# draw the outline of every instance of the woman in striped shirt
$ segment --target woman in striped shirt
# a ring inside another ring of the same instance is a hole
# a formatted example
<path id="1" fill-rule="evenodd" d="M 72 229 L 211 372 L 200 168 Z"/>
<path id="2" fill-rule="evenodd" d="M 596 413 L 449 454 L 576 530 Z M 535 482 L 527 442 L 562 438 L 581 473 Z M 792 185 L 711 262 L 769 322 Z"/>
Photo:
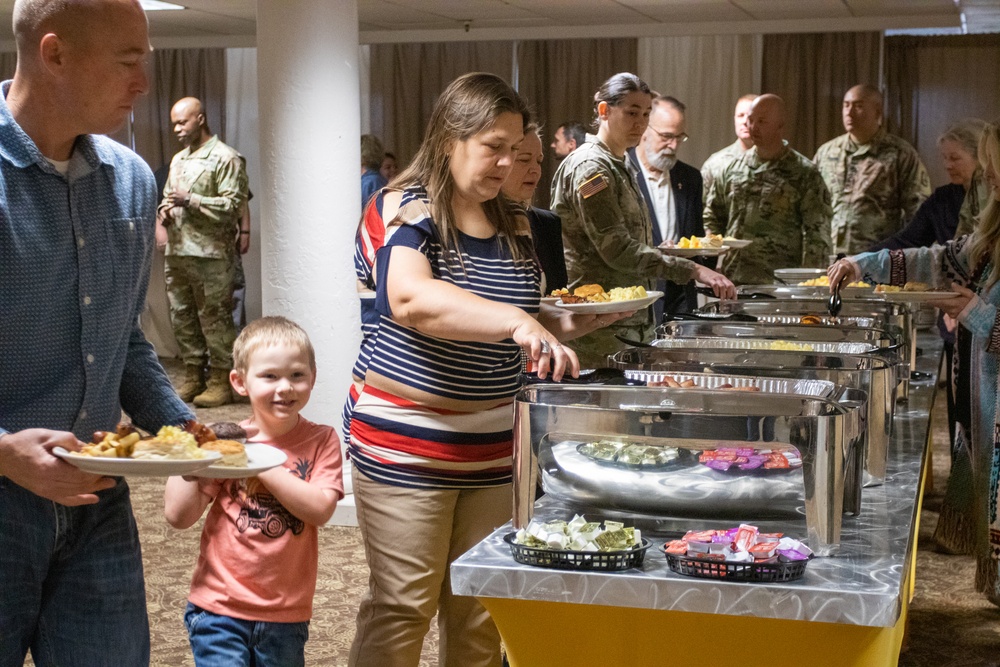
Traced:
<path id="1" fill-rule="evenodd" d="M 473 72 L 453 81 L 437 100 L 423 142 L 411 165 L 367 206 L 357 238 L 356 264 L 362 289 L 363 340 L 345 413 L 345 436 L 349 444 L 358 517 L 371 573 L 368 591 L 360 606 L 349 665 L 416 666 L 430 621 L 438 613 L 441 665 L 500 665 L 499 636 L 487 613 L 475 599 L 451 595 L 448 564 L 511 517 L 512 401 L 518 385 L 522 351 L 537 364 L 540 376 L 580 372 L 575 353 L 558 343 L 615 321 L 622 316 L 581 317 L 539 304 L 540 271 L 532 247 L 529 225 L 523 211 L 500 194 L 530 117 L 524 103 L 502 78 Z"/>

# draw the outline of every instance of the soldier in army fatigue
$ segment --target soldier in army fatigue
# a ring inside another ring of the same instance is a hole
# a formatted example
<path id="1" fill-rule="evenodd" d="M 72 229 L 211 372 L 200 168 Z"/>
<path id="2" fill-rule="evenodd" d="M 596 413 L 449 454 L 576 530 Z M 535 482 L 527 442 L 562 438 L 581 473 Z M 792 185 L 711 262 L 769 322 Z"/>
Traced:
<path id="1" fill-rule="evenodd" d="M 737 138 L 735 142 L 711 155 L 703 164 L 701 170 L 703 181 L 703 194 L 706 195 L 712 183 L 721 173 L 729 163 L 741 156 L 753 146 L 747 122 L 751 106 L 757 95 L 753 94 L 747 94 L 740 97 L 736 105 L 734 113 L 734 127 Z"/>
<path id="2" fill-rule="evenodd" d="M 158 216 L 166 233 L 165 273 L 172 325 L 186 369 L 185 381 L 178 391 L 181 398 L 200 407 L 218 406 L 231 402 L 229 372 L 232 367 L 231 349 L 236 335 L 232 314 L 232 304 L 239 221 L 247 199 L 248 183 L 243 156 L 210 133 L 200 101 L 194 98 L 183 98 L 170 110 L 174 132 L 185 148 L 173 157 Z M 207 384 L 204 375 L 206 358 L 209 365 Z"/>
<path id="3" fill-rule="evenodd" d="M 896 233 L 914 216 L 920 205 L 931 193 L 929 175 L 913 147 L 902 139 L 888 134 L 882 126 L 882 95 L 877 89 L 866 85 L 858 85 L 851 88 L 844 97 L 842 117 L 846 133 L 822 145 L 813 158 L 832 195 L 833 209 L 833 240 L 835 251 L 852 255 L 867 250 L 875 243 Z"/>
<path id="4" fill-rule="evenodd" d="M 563 236 L 570 289 L 589 283 L 598 283 L 606 289 L 636 285 L 651 289 L 658 278 L 684 284 L 693 279 L 710 286 L 719 297 L 735 297 L 734 285 L 721 274 L 688 260 L 666 256 L 652 246 L 652 224 L 636 180 L 635 169 L 626 157 L 626 150 L 638 144 L 646 128 L 651 109 L 652 94 L 647 85 L 633 74 L 621 73 L 605 82 L 594 97 L 599 129 L 596 135 L 587 135 L 587 141 L 561 162 L 552 182 L 552 209 L 563 220 Z M 571 341 L 583 367 L 606 366 L 608 355 L 624 347 L 615 334 L 638 340 L 651 338 L 653 323 L 649 308 L 607 327 Z"/>
<path id="5" fill-rule="evenodd" d="M 754 146 L 726 167 L 709 189 L 704 210 L 705 227 L 712 232 L 755 241 L 751 246 L 725 255 L 722 270 L 736 282 L 742 284 L 772 283 L 774 268 L 825 267 L 830 253 L 830 223 L 832 215 L 829 193 L 815 165 L 807 158 L 789 147 L 782 137 L 786 111 L 782 99 L 770 94 L 757 97 L 751 108 L 749 127 Z"/>

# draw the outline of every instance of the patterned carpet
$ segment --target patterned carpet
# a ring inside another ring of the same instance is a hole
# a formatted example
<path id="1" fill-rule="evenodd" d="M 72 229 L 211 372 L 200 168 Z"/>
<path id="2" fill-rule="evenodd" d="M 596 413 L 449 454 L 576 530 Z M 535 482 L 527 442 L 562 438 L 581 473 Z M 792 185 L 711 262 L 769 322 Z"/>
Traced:
<path id="1" fill-rule="evenodd" d="M 899 660 L 900 667 L 1000 667 L 1000 611 L 973 591 L 974 562 L 971 557 L 942 555 L 934 551 L 931 538 L 948 473 L 947 433 L 940 425 L 946 421 L 942 393 L 935 410 L 934 488 L 925 497 L 919 542 L 916 596 L 910 608 L 907 645 Z M 162 517 L 162 480 L 137 478 L 132 483 L 134 505 L 143 547 L 152 635 L 152 665 L 175 667 L 193 665 L 182 618 L 189 581 L 198 550 L 200 524 L 184 532 L 171 529 Z M 367 572 L 359 532 L 354 528 L 331 527 L 320 531 L 319 579 L 306 657 L 309 665 L 345 666 L 354 630 L 354 614 L 366 584 Z M 250 413 L 248 404 L 198 411 L 201 421 L 237 421 Z M 433 629 L 425 645 L 420 667 L 436 664 L 436 633 Z M 181 370 L 172 365 L 168 365 L 172 374 Z"/>

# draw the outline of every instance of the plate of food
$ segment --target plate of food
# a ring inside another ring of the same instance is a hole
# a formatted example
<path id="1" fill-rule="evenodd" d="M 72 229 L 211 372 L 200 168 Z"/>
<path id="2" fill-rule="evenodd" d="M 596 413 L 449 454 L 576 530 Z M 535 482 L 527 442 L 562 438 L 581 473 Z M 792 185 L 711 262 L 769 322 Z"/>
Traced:
<path id="1" fill-rule="evenodd" d="M 603 301 L 585 301 L 574 303 L 567 303 L 561 298 L 554 304 L 560 308 L 588 315 L 606 315 L 610 313 L 621 313 L 644 308 L 663 296 L 663 292 L 655 290 L 646 291 L 640 287 L 642 296 L 638 296 L 639 292 L 634 292 L 632 298 L 614 298 Z M 632 288 L 617 288 L 621 289 L 634 289 Z M 610 294 L 615 294 L 613 289 Z"/>
<path id="2" fill-rule="evenodd" d="M 222 458 L 222 453 L 201 449 L 193 435 L 178 427 L 164 425 L 154 438 L 142 439 L 137 432 L 124 434 L 120 432 L 104 434 L 100 441 L 86 445 L 78 452 L 72 452 L 60 447 L 53 448 L 53 454 L 84 471 L 94 474 L 116 476 L 151 476 L 158 477 L 189 474 L 208 467 Z"/>
<path id="3" fill-rule="evenodd" d="M 659 250 L 666 255 L 681 257 L 685 258 L 692 257 L 709 257 L 721 255 L 729 251 L 731 247 L 727 245 L 716 247 L 687 248 L 677 247 L 671 247 L 659 246 Z"/>
<path id="4" fill-rule="evenodd" d="M 192 476 L 220 479 L 236 479 L 252 477 L 260 473 L 283 464 L 287 459 L 287 455 L 279 449 L 263 443 L 248 443 L 244 444 L 230 440 L 217 440 L 203 444 L 201 449 L 219 452 L 222 458 L 216 463 L 193 472 Z"/>
<path id="5" fill-rule="evenodd" d="M 925 302 L 946 299 L 958 296 L 958 293 L 948 290 L 932 290 L 928 284 L 919 282 L 907 282 L 903 287 L 880 284 L 874 289 L 874 294 L 881 296 L 887 301 L 916 302 L 920 303 Z"/>
<path id="6" fill-rule="evenodd" d="M 665 242 L 658 247 L 660 251 L 667 255 L 683 257 L 716 256 L 723 254 L 731 248 L 725 244 L 722 235 L 710 235 L 703 237 L 690 236 L 681 238 L 675 242 L 671 240 Z"/>

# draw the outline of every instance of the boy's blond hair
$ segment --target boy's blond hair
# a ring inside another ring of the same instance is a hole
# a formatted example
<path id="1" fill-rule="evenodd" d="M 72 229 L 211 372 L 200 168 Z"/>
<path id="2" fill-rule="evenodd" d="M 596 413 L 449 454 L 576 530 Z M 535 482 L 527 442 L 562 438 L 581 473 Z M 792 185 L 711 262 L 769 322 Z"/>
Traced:
<path id="1" fill-rule="evenodd" d="M 283 316 L 270 316 L 257 319 L 248 324 L 236 339 L 233 349 L 233 360 L 234 368 L 240 375 L 245 377 L 253 354 L 261 348 L 282 344 L 286 344 L 297 348 L 307 354 L 311 371 L 316 372 L 315 351 L 306 332 L 297 324 Z"/>

